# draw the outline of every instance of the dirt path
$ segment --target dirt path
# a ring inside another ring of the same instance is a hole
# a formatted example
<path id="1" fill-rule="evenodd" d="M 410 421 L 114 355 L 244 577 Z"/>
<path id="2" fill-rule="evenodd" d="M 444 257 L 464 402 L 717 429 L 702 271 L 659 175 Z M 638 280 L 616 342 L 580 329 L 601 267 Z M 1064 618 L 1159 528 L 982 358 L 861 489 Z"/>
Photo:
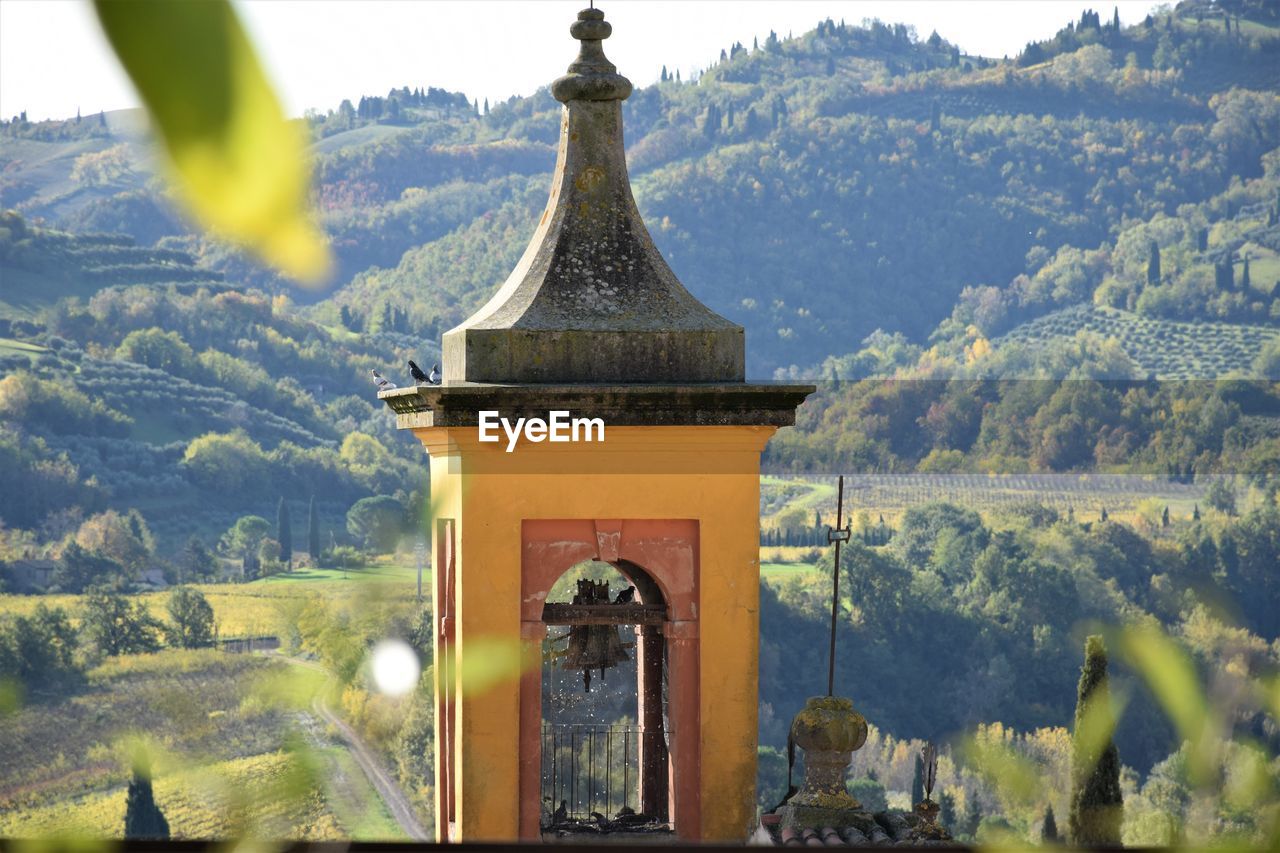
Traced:
<path id="1" fill-rule="evenodd" d="M 434 834 L 427 831 L 420 823 L 413 808 L 391 775 L 387 772 L 378 759 L 352 728 L 329 708 L 323 697 L 319 695 L 313 705 L 316 714 L 338 732 L 351 754 L 407 837 L 416 841 L 434 841 Z M 294 664 L 327 673 L 324 667 L 312 661 L 280 655 L 284 659 Z"/>

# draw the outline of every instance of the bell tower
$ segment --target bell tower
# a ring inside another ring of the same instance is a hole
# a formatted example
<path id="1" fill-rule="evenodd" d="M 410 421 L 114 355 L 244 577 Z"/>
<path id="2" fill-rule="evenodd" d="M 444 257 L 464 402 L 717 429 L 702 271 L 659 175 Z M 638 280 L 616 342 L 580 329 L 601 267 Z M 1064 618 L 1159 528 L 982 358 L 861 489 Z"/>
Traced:
<path id="1" fill-rule="evenodd" d="M 794 423 L 795 409 L 814 387 L 745 382 L 745 331 L 703 305 L 687 291 L 655 248 L 633 200 L 624 155 L 621 103 L 633 88 L 602 52 L 612 28 L 595 8 L 581 11 L 569 30 L 581 51 L 551 92 L 563 105 L 557 161 L 548 204 L 517 267 L 488 303 L 443 337 L 443 383 L 384 391 L 379 395 L 426 447 L 431 465 L 436 701 L 436 832 L 440 841 L 529 841 L 541 839 L 556 798 L 548 797 L 541 648 L 551 626 L 635 625 L 636 688 L 637 773 L 625 777 L 625 803 L 668 819 L 676 836 L 687 841 L 743 842 L 753 829 L 757 731 L 759 478 L 760 452 L 778 427 Z M 547 599 L 558 579 L 583 562 L 609 564 L 635 588 L 633 602 L 573 605 Z M 522 667 L 509 678 L 468 678 L 467 667 L 504 644 L 525 650 Z M 527 427 L 514 439 L 496 425 L 498 418 Z M 569 425 L 555 435 L 556 418 Z"/>

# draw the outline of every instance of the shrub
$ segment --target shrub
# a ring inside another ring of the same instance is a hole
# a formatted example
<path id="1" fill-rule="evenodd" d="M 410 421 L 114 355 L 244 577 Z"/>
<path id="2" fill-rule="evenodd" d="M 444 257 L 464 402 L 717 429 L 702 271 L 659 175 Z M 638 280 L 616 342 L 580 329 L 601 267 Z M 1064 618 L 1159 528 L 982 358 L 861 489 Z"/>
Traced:
<path id="1" fill-rule="evenodd" d="M 405 511 L 401 503 L 393 497 L 382 495 L 360 500 L 350 508 L 347 514 L 347 528 L 349 533 L 361 541 L 367 549 L 380 553 L 392 551 L 405 526 Z"/>
<path id="2" fill-rule="evenodd" d="M 227 496 L 243 497 L 245 492 L 252 494 L 260 490 L 267 480 L 268 461 L 260 446 L 241 430 L 228 434 L 208 433 L 191 441 L 184 454 L 183 463 L 195 483 L 212 491 Z"/>
<path id="3" fill-rule="evenodd" d="M 159 635 L 165 626 L 149 614 L 144 604 L 131 601 L 121 594 L 98 592 L 87 595 L 82 622 L 82 630 L 89 643 L 108 656 L 154 652 L 160 648 Z"/>
<path id="4" fill-rule="evenodd" d="M 170 644 L 188 649 L 210 646 L 215 643 L 217 634 L 212 607 L 202 593 L 189 587 L 176 587 L 171 594 L 167 609 L 172 624 L 164 630 Z"/>

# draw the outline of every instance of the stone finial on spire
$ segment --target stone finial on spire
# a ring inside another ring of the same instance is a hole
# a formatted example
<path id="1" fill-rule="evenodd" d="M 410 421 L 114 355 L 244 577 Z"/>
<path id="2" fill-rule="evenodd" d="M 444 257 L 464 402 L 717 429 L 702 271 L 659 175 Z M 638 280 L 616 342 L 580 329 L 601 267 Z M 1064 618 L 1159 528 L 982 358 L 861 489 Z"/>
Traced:
<path id="1" fill-rule="evenodd" d="M 621 102 L 633 88 L 605 56 L 600 44 L 612 31 L 601 10 L 584 9 L 569 30 L 581 43 L 580 53 L 566 74 L 552 84 L 552 94 L 563 103 L 558 154 L 548 204 L 521 261 L 490 300 L 459 326 L 443 334 L 444 384 L 741 383 L 744 378 L 745 341 L 743 328 L 714 313 L 685 289 L 651 240 L 633 197 L 626 165 Z"/>
<path id="2" fill-rule="evenodd" d="M 580 54 L 568 69 L 568 73 L 552 83 L 551 90 L 554 97 L 564 103 L 574 100 L 625 100 L 632 92 L 632 84 L 627 78 L 617 73 L 615 65 L 608 60 L 603 51 L 602 41 L 611 35 L 612 27 L 604 18 L 604 12 L 593 7 L 579 12 L 576 21 L 570 26 L 570 35 L 581 42 Z"/>

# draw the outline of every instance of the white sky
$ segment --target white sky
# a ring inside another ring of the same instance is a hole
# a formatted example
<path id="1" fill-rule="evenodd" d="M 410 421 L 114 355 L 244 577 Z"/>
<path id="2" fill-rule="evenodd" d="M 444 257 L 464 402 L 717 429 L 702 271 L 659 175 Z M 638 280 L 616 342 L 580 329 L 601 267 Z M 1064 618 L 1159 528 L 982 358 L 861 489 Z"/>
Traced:
<path id="1" fill-rule="evenodd" d="M 395 86 L 435 86 L 494 101 L 529 93 L 561 74 L 577 52 L 567 30 L 583 0 L 235 0 L 290 114 L 335 108 L 342 99 L 384 93 Z M 600 5 L 615 28 L 605 52 L 638 87 L 655 81 L 663 64 L 685 76 L 717 59 L 721 49 L 738 40 L 749 46 L 754 36 L 805 32 L 826 17 L 854 24 L 868 17 L 914 25 L 923 39 L 934 29 L 969 53 L 997 57 L 1016 54 L 1030 38 L 1048 38 L 1086 7 L 1098 8 L 1107 20 L 1116 5 L 1125 25 L 1140 21 L 1157 3 L 1144 0 L 998 0 L 601 0 Z M 10 117 L 25 109 L 33 121 L 138 106 L 137 98 L 102 37 L 88 0 L 0 0 L 0 115 Z"/>

